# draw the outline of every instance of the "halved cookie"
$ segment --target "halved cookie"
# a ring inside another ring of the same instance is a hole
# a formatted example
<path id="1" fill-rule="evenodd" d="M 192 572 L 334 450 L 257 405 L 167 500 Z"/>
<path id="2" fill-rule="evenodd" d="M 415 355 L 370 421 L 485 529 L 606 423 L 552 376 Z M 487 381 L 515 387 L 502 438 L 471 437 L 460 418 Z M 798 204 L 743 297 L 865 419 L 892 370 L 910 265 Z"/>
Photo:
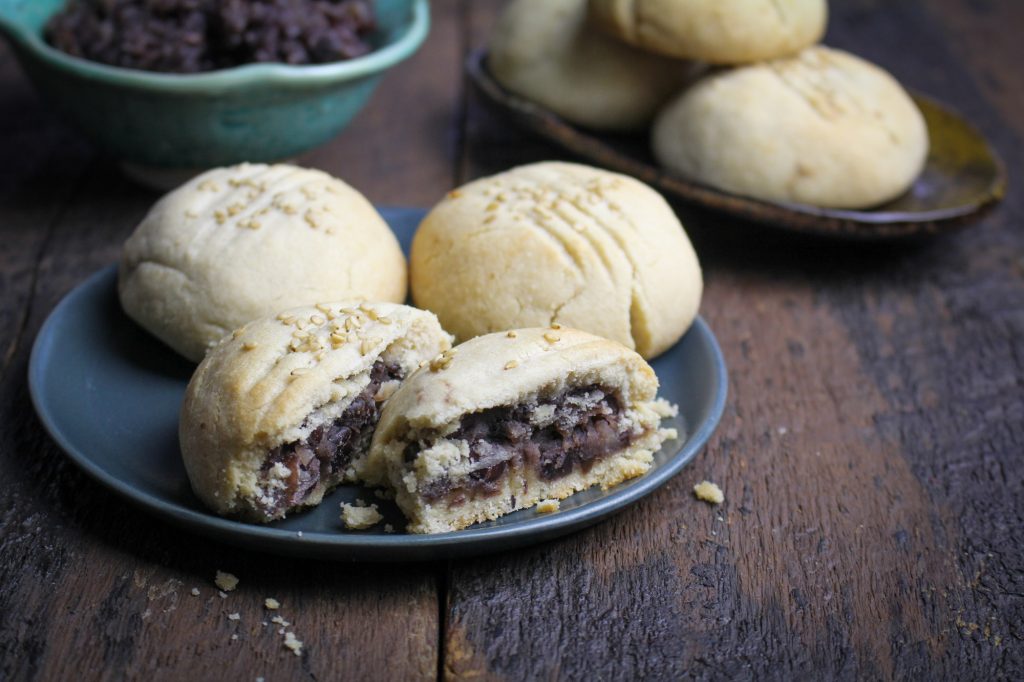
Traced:
<path id="1" fill-rule="evenodd" d="M 560 499 L 594 485 L 608 487 L 645 473 L 650 468 L 653 454 L 675 431 L 660 428 L 661 419 L 676 409 L 656 398 L 658 379 L 649 365 L 636 353 L 615 342 L 573 329 L 535 328 L 483 335 L 445 352 L 408 378 L 383 409 L 365 471 L 369 480 L 387 481 L 396 491 L 396 501 L 409 520 L 409 532 L 435 533 L 455 530 L 551 499 Z"/>
<path id="2" fill-rule="evenodd" d="M 280 519 L 293 510 L 318 504 L 328 490 L 344 480 L 357 480 L 383 403 L 403 379 L 425 361 L 450 348 L 451 342 L 433 314 L 394 303 L 349 303 L 297 308 L 249 323 L 221 341 L 206 356 L 189 383 L 181 413 L 180 439 L 183 458 L 194 492 L 217 513 L 263 522 Z"/>

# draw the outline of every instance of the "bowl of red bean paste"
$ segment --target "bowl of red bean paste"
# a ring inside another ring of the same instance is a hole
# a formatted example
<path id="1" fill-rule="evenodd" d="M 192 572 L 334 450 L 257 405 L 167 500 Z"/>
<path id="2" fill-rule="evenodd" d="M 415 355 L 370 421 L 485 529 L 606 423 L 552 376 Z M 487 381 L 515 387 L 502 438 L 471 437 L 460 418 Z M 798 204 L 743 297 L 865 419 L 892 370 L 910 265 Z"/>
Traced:
<path id="1" fill-rule="evenodd" d="M 0 30 L 8 37 L 25 72 L 53 107 L 108 155 L 117 159 L 135 176 L 151 183 L 173 182 L 202 169 L 245 161 L 273 161 L 291 158 L 326 141 L 339 133 L 365 104 L 385 72 L 415 52 L 430 30 L 427 0 L 0 0 Z"/>

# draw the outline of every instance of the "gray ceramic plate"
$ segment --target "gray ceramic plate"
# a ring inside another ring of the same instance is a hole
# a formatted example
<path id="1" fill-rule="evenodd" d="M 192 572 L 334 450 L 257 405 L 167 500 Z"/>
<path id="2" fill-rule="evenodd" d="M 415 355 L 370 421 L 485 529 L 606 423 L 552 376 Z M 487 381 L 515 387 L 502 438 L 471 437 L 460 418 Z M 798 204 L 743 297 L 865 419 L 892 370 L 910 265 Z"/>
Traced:
<path id="1" fill-rule="evenodd" d="M 144 508 L 176 524 L 235 545 L 282 554 L 341 559 L 382 560 L 414 560 L 444 558 L 507 549 L 546 540 L 590 525 L 657 489 L 682 468 L 707 441 L 722 414 L 727 388 L 726 368 L 714 336 L 700 318 L 680 342 L 653 363 L 662 383 L 661 395 L 681 407 L 674 425 L 680 430 L 680 439 L 669 441 L 655 457 L 655 466 L 644 476 L 606 491 L 588 489 L 563 501 L 559 512 L 543 515 L 527 509 L 459 532 L 429 536 L 401 534 L 402 513 L 357 486 L 344 486 L 331 493 L 320 507 L 265 527 L 223 519 L 207 511 L 191 491 L 178 451 L 177 425 L 180 403 L 193 367 L 154 339 L 123 315 L 116 297 L 116 268 L 112 266 L 97 273 L 67 295 L 52 312 L 35 341 L 29 368 L 29 385 L 34 405 L 46 429 L 71 458 L 91 476 Z M 400 530 L 394 534 L 383 533 L 383 523 L 362 533 L 346 531 L 339 521 L 338 505 L 361 497 L 382 506 L 385 520 Z M 417 209 L 383 209 L 383 213 L 406 248 L 424 211 Z"/>

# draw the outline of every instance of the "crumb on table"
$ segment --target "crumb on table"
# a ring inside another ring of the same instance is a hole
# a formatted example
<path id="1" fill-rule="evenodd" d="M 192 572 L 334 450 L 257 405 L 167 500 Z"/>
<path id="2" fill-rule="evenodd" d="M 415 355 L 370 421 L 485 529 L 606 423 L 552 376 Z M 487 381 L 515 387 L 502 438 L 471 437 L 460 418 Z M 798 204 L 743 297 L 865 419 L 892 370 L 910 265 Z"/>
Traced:
<path id="1" fill-rule="evenodd" d="M 558 511 L 560 508 L 560 501 L 557 499 L 545 499 L 538 502 L 536 506 L 537 513 L 550 513 Z"/>
<path id="2" fill-rule="evenodd" d="M 280 608 L 280 602 L 274 598 L 266 598 L 264 602 L 265 608 L 269 610 L 276 610 Z"/>
<path id="3" fill-rule="evenodd" d="M 717 484 L 705 480 L 695 485 L 693 489 L 695 496 L 699 499 L 714 505 L 721 505 L 724 501 L 724 494 Z"/>
<path id="4" fill-rule="evenodd" d="M 342 503 L 341 506 L 341 519 L 347 528 L 356 530 L 360 530 L 368 528 L 381 521 L 383 517 L 377 510 L 377 505 L 373 504 L 369 506 L 358 506 Z"/>
<path id="5" fill-rule="evenodd" d="M 214 581 L 217 587 L 224 592 L 235 590 L 240 580 L 236 576 L 230 573 L 218 570 Z"/>
<path id="6" fill-rule="evenodd" d="M 285 633 L 284 646 L 289 649 L 297 656 L 301 656 L 302 652 L 303 642 L 295 637 L 294 633 L 290 631 Z"/>

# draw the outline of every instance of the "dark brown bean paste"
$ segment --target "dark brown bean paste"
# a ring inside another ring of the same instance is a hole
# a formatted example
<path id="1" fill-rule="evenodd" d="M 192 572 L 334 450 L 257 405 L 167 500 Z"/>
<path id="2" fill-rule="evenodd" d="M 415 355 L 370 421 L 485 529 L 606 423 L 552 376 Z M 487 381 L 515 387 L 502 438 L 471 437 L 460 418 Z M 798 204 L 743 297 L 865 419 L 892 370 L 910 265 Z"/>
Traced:
<path id="1" fill-rule="evenodd" d="M 299 65 L 340 61 L 367 54 L 372 48 L 367 38 L 376 27 L 372 0 L 70 0 L 64 8 L 50 19 L 44 30 L 44 38 L 56 48 L 74 56 L 114 66 L 166 73 L 191 73 L 215 70 L 256 62 L 276 62 Z"/>
<path id="2" fill-rule="evenodd" d="M 261 470 L 263 487 L 274 499 L 269 511 L 273 513 L 301 504 L 320 480 L 330 478 L 347 467 L 355 454 L 367 449 L 379 418 L 380 406 L 374 397 L 385 382 L 402 379 L 402 370 L 398 365 L 378 360 L 371 369 L 369 384 L 336 419 L 315 429 L 305 440 L 289 443 L 271 450 Z M 270 469 L 277 463 L 283 464 L 290 472 L 283 489 L 270 487 Z"/>
<path id="3" fill-rule="evenodd" d="M 421 490 L 422 497 L 431 503 L 446 497 L 450 506 L 458 506 L 470 498 L 492 496 L 500 492 L 502 478 L 508 472 L 524 466 L 532 468 L 541 479 L 551 482 L 578 470 L 588 473 L 596 462 L 627 447 L 635 439 L 631 430 L 621 431 L 623 406 L 617 394 L 594 385 L 570 391 L 538 405 L 502 406 L 467 415 L 463 418 L 457 431 L 445 438 L 469 441 L 470 458 L 476 465 L 467 478 L 454 481 L 444 476 L 426 484 Z M 554 420 L 548 426 L 538 427 L 530 422 L 536 410 L 549 405 L 554 406 Z M 411 443 L 405 451 L 406 462 L 414 461 L 420 449 L 419 443 Z M 598 400 L 584 400 L 588 394 L 597 394 Z"/>

